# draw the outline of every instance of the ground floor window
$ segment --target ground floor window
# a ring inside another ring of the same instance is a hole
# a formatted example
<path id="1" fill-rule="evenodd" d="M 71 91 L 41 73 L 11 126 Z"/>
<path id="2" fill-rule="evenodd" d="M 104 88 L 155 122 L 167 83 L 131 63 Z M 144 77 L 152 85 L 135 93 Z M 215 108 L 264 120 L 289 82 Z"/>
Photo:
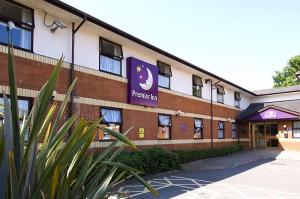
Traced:
<path id="1" fill-rule="evenodd" d="M 121 132 L 122 120 L 122 114 L 120 109 L 108 108 L 101 108 L 100 113 L 102 120 L 101 125 L 102 125 L 109 129 L 117 132 Z M 99 134 L 99 140 L 110 140 L 115 139 L 114 137 L 108 134 L 108 133 L 101 130 L 100 129 L 98 136 Z"/>
<path id="2" fill-rule="evenodd" d="M 194 121 L 194 138 L 197 139 L 203 139 L 203 120 L 198 118 L 195 118 Z"/>
<path id="3" fill-rule="evenodd" d="M 300 121 L 294 121 L 293 124 L 293 137 L 296 138 L 300 138 Z"/>
<path id="4" fill-rule="evenodd" d="M 19 124 L 21 129 L 22 127 L 22 126 L 24 118 L 27 118 L 31 109 L 32 105 L 32 98 L 22 97 L 18 97 L 18 102 L 19 120 Z M 4 125 L 4 99 L 1 95 L 0 98 L 0 126 Z M 25 141 L 28 140 L 28 132 L 26 132 L 25 135 Z"/>
<path id="5" fill-rule="evenodd" d="M 224 139 L 225 137 L 225 122 L 221 121 L 219 121 L 218 124 L 218 139 Z"/>
<path id="6" fill-rule="evenodd" d="M 159 114 L 158 117 L 158 139 L 170 139 L 171 129 L 171 115 L 161 114 Z"/>
<path id="7" fill-rule="evenodd" d="M 238 138 L 237 133 L 237 124 L 236 123 L 232 123 L 232 137 L 233 139 L 237 139 Z"/>

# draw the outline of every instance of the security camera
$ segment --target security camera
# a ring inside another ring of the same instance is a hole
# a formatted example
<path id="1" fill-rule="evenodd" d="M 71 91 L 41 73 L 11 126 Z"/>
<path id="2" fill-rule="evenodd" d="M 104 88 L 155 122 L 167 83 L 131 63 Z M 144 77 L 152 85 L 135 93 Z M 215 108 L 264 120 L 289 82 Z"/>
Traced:
<path id="1" fill-rule="evenodd" d="M 59 28 L 63 29 L 67 27 L 63 24 L 64 23 L 58 20 L 54 20 L 52 26 L 51 24 L 52 29 L 51 27 L 51 32 L 53 33 Z"/>
<path id="2" fill-rule="evenodd" d="M 62 29 L 66 28 L 66 27 L 63 22 L 56 20 L 54 20 L 53 23 L 54 24 L 60 28 Z"/>

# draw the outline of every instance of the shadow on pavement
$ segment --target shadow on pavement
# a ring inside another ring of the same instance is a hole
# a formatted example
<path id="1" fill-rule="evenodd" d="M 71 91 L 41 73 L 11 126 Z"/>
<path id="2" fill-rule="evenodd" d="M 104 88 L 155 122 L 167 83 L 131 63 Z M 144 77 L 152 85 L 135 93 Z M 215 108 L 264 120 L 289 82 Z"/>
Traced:
<path id="1" fill-rule="evenodd" d="M 163 173 L 145 177 L 151 185 L 159 191 L 160 195 L 159 197 L 154 197 L 140 184 L 134 180 L 127 181 L 122 184 L 118 192 L 127 192 L 128 198 L 152 199 L 150 198 L 168 199 L 199 188 L 204 187 L 209 184 L 220 181 L 239 174 L 266 163 L 272 162 L 282 151 L 266 149 L 268 150 L 263 150 L 245 151 L 235 154 L 229 156 L 209 159 L 196 161 L 183 166 L 184 170 L 173 173 Z"/>

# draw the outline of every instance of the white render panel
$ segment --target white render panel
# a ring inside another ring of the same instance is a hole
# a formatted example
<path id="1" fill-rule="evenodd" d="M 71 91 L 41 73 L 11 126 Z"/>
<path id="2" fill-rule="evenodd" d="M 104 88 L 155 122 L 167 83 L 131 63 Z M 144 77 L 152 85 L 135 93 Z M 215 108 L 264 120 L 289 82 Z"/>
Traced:
<path id="1" fill-rule="evenodd" d="M 246 95 L 241 94 L 240 108 L 244 110 L 245 109 L 252 103 L 252 99 L 248 97 L 244 96 Z"/>
<path id="2" fill-rule="evenodd" d="M 270 102 L 286 101 L 291 100 L 295 100 L 300 99 L 300 92 L 293 92 L 291 93 L 276 94 L 270 95 L 260 96 L 255 98 L 252 102 L 253 103 Z"/>
<path id="3" fill-rule="evenodd" d="M 116 35 L 108 31 L 94 25 L 89 22 L 85 22 L 75 35 L 75 55 L 74 60 L 75 64 L 90 68 L 95 70 L 99 70 L 99 37 L 103 37 L 119 44 L 122 45 L 124 59 L 122 61 L 122 76 L 126 78 L 126 58 L 131 56 L 149 63 L 156 65 L 158 59 L 159 60 L 171 65 L 173 75 L 171 78 L 171 90 L 190 95 L 192 95 L 192 75 L 196 75 L 202 77 L 203 81 L 202 96 L 205 99 L 210 100 L 210 84 L 205 84 L 205 79 L 210 79 L 209 76 L 193 69 L 178 62 L 162 55 L 157 55 L 150 50 L 133 42 L 127 40 L 121 37 L 116 41 Z M 58 28 L 55 33 L 51 33 L 49 28 L 44 25 L 44 11 L 40 9 L 35 9 L 34 15 L 35 23 L 33 52 L 42 55 L 57 59 L 63 54 L 66 62 L 71 62 L 72 38 L 72 21 L 66 21 L 59 19 L 68 27 L 64 29 Z M 224 102 L 225 105 L 234 106 L 234 87 L 227 88 L 227 84 L 224 84 L 225 91 Z M 247 108 L 252 101 L 248 94 L 244 95 L 241 93 L 242 98 L 241 103 L 241 108 L 243 109 Z M 51 24 L 53 20 L 59 18 L 51 17 L 51 12 L 47 17 L 46 23 Z M 213 101 L 216 102 L 216 90 L 214 87 L 213 92 Z M 266 99 L 262 98 L 258 98 L 257 101 L 261 100 L 262 101 Z M 240 93 L 239 89 L 236 90 Z"/>
<path id="4" fill-rule="evenodd" d="M 224 103 L 224 104 L 232 106 L 234 106 L 234 91 L 231 90 L 226 88 L 225 86 L 224 90 L 225 88 Z"/>
<path id="5" fill-rule="evenodd" d="M 75 37 L 75 41 L 74 62 L 75 64 L 91 68 L 97 70 L 99 70 L 99 35 L 93 31 L 92 31 L 86 27 L 86 24 L 83 24 L 80 29 L 76 32 Z"/>
<path id="6" fill-rule="evenodd" d="M 192 74 L 179 69 L 177 67 L 171 66 L 172 68 L 171 86 L 171 90 L 175 90 L 175 91 L 187 94 L 192 95 Z"/>
<path id="7" fill-rule="evenodd" d="M 34 10 L 35 28 L 34 27 L 33 51 L 34 53 L 46 56 L 53 58 L 58 59 L 64 54 L 64 60 L 71 63 L 71 56 L 72 44 L 71 46 L 72 39 L 71 28 L 71 24 L 64 22 L 67 28 L 63 29 L 58 28 L 55 33 L 51 33 L 50 28 L 44 25 L 44 12 L 41 10 Z M 48 15 L 47 14 L 46 23 L 48 25 L 52 24 L 53 20 L 56 19 Z"/>

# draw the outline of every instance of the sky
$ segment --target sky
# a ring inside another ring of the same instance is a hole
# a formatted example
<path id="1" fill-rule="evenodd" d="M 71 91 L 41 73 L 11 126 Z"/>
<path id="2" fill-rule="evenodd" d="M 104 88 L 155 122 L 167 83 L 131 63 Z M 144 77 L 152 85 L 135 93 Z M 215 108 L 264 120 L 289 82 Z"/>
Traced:
<path id="1" fill-rule="evenodd" d="M 204 69 L 224 78 L 249 90 L 257 90 L 271 88 L 273 84 L 272 76 L 276 70 L 281 70 L 287 63 L 288 59 L 300 53 L 300 27 L 299 23 L 300 15 L 300 0 L 294 0 L 180 0 L 63 0 L 63 1 L 108 23 L 118 28 L 166 51 L 190 62 Z"/>

